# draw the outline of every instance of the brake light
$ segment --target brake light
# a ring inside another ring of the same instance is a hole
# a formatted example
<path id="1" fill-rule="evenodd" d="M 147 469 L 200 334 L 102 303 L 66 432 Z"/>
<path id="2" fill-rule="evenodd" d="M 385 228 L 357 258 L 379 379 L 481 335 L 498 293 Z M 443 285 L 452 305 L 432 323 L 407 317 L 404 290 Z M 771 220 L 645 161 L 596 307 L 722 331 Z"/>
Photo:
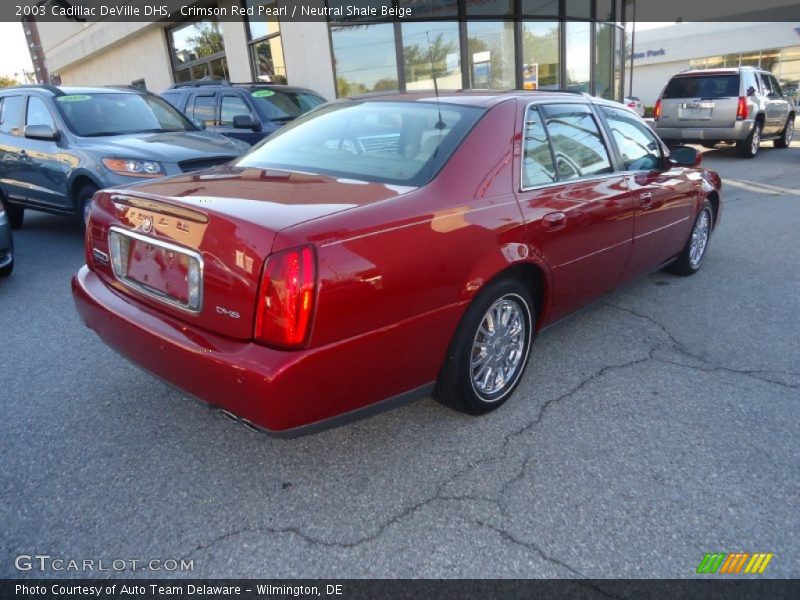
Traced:
<path id="1" fill-rule="evenodd" d="M 635 102 L 631 102 L 626 105 L 630 108 L 634 108 L 636 107 L 636 103 Z"/>
<path id="2" fill-rule="evenodd" d="M 747 119 L 748 113 L 748 108 L 746 98 L 741 95 L 738 100 L 737 110 L 736 117 L 737 120 L 743 120 Z"/>
<path id="3" fill-rule="evenodd" d="M 653 115 L 654 120 L 659 120 L 661 116 L 661 99 L 659 98 L 654 106 Z"/>
<path id="4" fill-rule="evenodd" d="M 260 284 L 254 336 L 257 341 L 270 345 L 287 348 L 296 348 L 305 344 L 309 333 L 316 292 L 316 262 L 314 250 L 311 245 L 275 253 L 267 259 Z"/>

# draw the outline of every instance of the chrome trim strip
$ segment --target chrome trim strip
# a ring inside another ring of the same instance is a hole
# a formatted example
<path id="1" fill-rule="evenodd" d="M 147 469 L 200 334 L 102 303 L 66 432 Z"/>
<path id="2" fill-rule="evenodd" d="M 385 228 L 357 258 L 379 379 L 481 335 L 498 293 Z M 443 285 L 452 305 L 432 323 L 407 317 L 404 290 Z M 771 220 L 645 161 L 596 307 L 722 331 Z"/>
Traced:
<path id="1" fill-rule="evenodd" d="M 146 296 L 172 306 L 184 312 L 196 315 L 202 311 L 204 295 L 204 262 L 201 254 L 194 250 L 150 237 L 125 229 L 113 225 L 109 230 L 109 234 L 114 233 L 134 239 L 141 242 L 150 244 L 185 255 L 198 261 L 199 269 L 199 288 L 197 309 L 184 305 L 166 295 L 153 290 L 138 282 L 129 279 L 117 273 L 112 264 L 112 271 L 117 279 L 126 286 Z"/>

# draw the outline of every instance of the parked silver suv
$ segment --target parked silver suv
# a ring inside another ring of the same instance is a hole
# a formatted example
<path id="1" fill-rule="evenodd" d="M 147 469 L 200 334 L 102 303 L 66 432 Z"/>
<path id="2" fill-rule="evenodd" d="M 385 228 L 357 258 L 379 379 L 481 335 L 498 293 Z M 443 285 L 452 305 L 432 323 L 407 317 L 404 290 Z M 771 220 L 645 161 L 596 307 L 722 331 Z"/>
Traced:
<path id="1" fill-rule="evenodd" d="M 792 99 L 784 95 L 777 79 L 769 72 L 750 67 L 684 71 L 672 77 L 664 88 L 654 109 L 654 129 L 666 143 L 699 143 L 709 148 L 720 142 L 735 143 L 740 156 L 750 158 L 756 156 L 761 140 L 773 139 L 775 147 L 786 148 L 792 140 L 796 110 Z"/>

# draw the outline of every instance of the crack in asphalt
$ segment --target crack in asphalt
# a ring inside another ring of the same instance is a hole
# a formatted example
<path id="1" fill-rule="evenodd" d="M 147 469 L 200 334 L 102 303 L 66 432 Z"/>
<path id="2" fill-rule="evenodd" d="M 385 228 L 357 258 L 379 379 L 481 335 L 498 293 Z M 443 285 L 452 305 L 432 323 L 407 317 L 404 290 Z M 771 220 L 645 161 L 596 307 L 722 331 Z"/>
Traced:
<path id="1" fill-rule="evenodd" d="M 470 494 L 456 495 L 445 493 L 446 488 L 463 476 L 490 462 L 509 460 L 510 448 L 515 440 L 534 430 L 544 419 L 551 408 L 571 398 L 610 372 L 621 370 L 651 361 L 665 363 L 685 368 L 707 372 L 726 372 L 752 378 L 760 382 L 773 384 L 790 389 L 797 389 L 798 385 L 771 379 L 767 375 L 800 376 L 800 374 L 789 372 L 736 369 L 718 364 L 690 350 L 672 334 L 666 326 L 650 316 L 626 307 L 606 302 L 605 306 L 618 310 L 649 322 L 665 335 L 674 351 L 689 359 L 700 362 L 702 366 L 688 364 L 655 356 L 663 345 L 654 343 L 643 356 L 621 363 L 604 366 L 594 371 L 565 392 L 542 403 L 531 420 L 506 434 L 499 448 L 457 470 L 434 488 L 433 493 L 393 515 L 370 534 L 351 541 L 331 541 L 313 536 L 296 526 L 290 527 L 251 526 L 224 533 L 194 547 L 186 556 L 190 557 L 228 539 L 249 533 L 261 533 L 269 535 L 292 534 L 311 545 L 329 548 L 352 549 L 380 538 L 389 528 L 434 502 L 488 502 L 497 506 L 504 521 L 509 517 L 503 504 L 503 500 L 509 488 L 523 479 L 533 456 L 523 453 L 523 459 L 520 466 L 493 497 Z M 464 520 L 469 523 L 496 532 L 503 540 L 532 552 L 546 562 L 567 571 L 576 577 L 583 578 L 588 577 L 571 565 L 549 554 L 536 543 L 520 539 L 507 530 L 480 520 Z M 592 587 L 597 591 L 608 596 L 604 590 Z"/>

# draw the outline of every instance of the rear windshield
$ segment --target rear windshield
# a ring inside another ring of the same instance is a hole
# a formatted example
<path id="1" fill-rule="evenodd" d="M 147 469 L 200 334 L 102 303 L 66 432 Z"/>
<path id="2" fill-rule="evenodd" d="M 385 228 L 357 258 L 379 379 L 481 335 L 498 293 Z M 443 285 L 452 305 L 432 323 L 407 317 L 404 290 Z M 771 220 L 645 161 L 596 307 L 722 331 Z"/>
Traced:
<path id="1" fill-rule="evenodd" d="M 664 99 L 683 98 L 722 98 L 739 96 L 739 74 L 726 74 L 724 75 L 711 75 L 674 77 L 668 84 L 663 95 Z"/>
<path id="2" fill-rule="evenodd" d="M 81 136 L 95 137 L 148 132 L 169 132 L 193 130 L 197 129 L 169 103 L 155 96 L 126 93 L 111 93 L 74 94 L 55 97 L 56 105 L 72 131 Z"/>
<path id="3" fill-rule="evenodd" d="M 325 99 L 313 93 L 300 91 L 284 91 L 265 88 L 252 89 L 249 94 L 261 113 L 267 120 L 276 121 L 289 121 L 324 103 Z"/>
<path id="4" fill-rule="evenodd" d="M 483 108 L 423 102 L 374 102 L 349 102 L 325 106 L 293 122 L 256 146 L 235 163 L 239 167 L 274 168 L 325 174 L 357 180 L 415 186 L 424 185 L 434 176 L 484 112 Z"/>

